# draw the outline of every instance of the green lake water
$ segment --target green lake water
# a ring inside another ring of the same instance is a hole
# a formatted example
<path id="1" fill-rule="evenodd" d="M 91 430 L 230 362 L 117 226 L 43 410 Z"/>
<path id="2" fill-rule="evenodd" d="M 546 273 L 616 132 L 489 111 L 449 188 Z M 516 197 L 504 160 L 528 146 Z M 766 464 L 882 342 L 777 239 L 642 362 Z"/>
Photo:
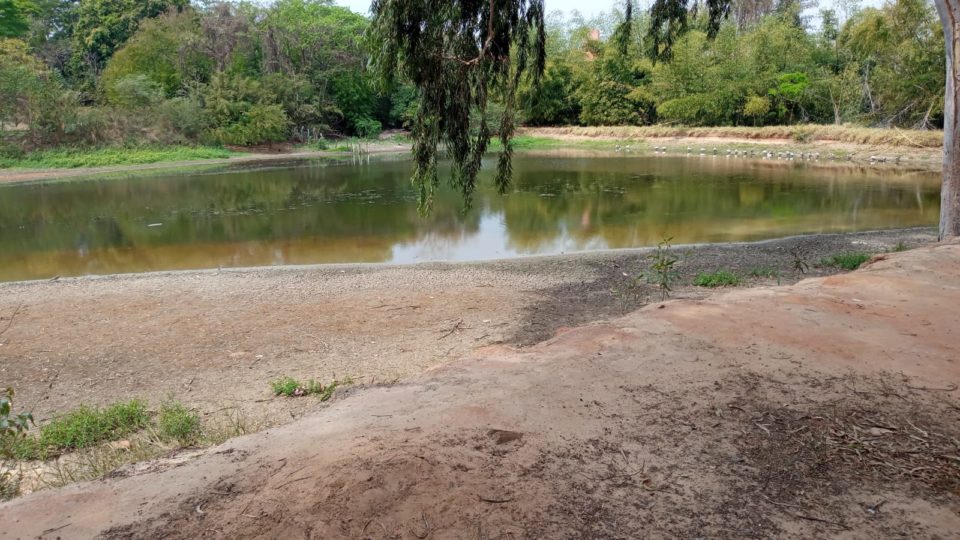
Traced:
<path id="1" fill-rule="evenodd" d="M 662 237 L 672 236 L 674 243 L 726 242 L 765 239 L 804 233 L 835 232 L 936 225 L 939 212 L 939 175 L 882 168 L 826 167 L 725 157 L 599 156 L 584 152 L 517 154 L 511 193 L 501 197 L 490 187 L 492 162 L 486 164 L 484 183 L 471 210 L 464 213 L 458 193 L 444 188 L 430 217 L 418 216 L 415 192 L 409 182 L 411 163 L 399 157 L 373 158 L 363 163 L 309 162 L 264 168 L 129 178 L 112 178 L 0 186 L 0 281 L 161 270 L 327 263 L 402 263 L 476 260 L 655 245 Z"/>

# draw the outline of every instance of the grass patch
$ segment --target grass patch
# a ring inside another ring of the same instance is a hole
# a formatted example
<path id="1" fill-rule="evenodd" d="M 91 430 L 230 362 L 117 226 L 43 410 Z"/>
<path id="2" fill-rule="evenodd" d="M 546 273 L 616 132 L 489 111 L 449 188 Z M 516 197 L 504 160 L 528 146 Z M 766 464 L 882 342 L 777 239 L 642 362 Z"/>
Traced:
<path id="1" fill-rule="evenodd" d="M 902 252 L 906 251 L 910 249 L 906 244 L 905 242 L 901 241 L 899 241 L 892 249 L 891 251 L 896 252 Z"/>
<path id="2" fill-rule="evenodd" d="M 159 436 L 164 439 L 177 441 L 181 446 L 188 446 L 197 442 L 202 435 L 199 415 L 176 401 L 168 401 L 162 405 L 157 422 L 157 428 Z"/>
<path id="3" fill-rule="evenodd" d="M 527 135 L 516 135 L 512 140 L 513 147 L 517 150 L 523 150 L 549 148 L 555 148 L 561 146 L 565 146 L 564 142 L 560 140 L 547 137 L 543 137 Z M 499 138 L 492 138 L 488 149 L 491 151 L 500 151 L 503 147 Z"/>
<path id="4" fill-rule="evenodd" d="M 173 161 L 184 161 L 227 158 L 243 154 L 225 148 L 184 146 L 156 146 L 158 147 L 114 148 L 100 148 L 92 149 L 66 148 L 35 151 L 19 157 L 0 157 L 0 169 L 8 168 L 25 169 L 88 168 L 121 165 L 134 165 Z"/>
<path id="5" fill-rule="evenodd" d="M 750 270 L 749 275 L 755 278 L 774 278 L 779 277 L 780 273 L 779 271 L 773 268 L 765 267 L 758 267 Z"/>
<path id="6" fill-rule="evenodd" d="M 328 401 L 339 386 L 352 384 L 352 380 L 348 378 L 343 381 L 335 380 L 326 386 L 312 379 L 303 383 L 291 377 L 284 377 L 275 381 L 271 382 L 271 388 L 275 396 L 296 397 L 301 397 L 311 395 L 318 395 L 321 401 Z"/>
<path id="7" fill-rule="evenodd" d="M 742 280 L 738 275 L 732 272 L 724 270 L 719 270 L 712 273 L 699 273 L 694 279 L 693 284 L 696 286 L 712 288 L 730 286 L 736 286 L 740 284 Z"/>
<path id="8" fill-rule="evenodd" d="M 0 455 L 21 460 L 42 459 L 68 451 L 88 448 L 106 441 L 112 441 L 145 428 L 150 423 L 145 401 L 133 400 L 125 403 L 117 403 L 101 409 L 82 405 L 76 409 L 54 419 L 42 426 L 37 437 L 21 436 L 17 437 L 7 436 L 0 442 Z"/>
<path id="9" fill-rule="evenodd" d="M 822 266 L 836 267 L 851 271 L 857 269 L 871 258 L 871 255 L 863 252 L 848 252 L 834 255 L 821 260 Z"/>

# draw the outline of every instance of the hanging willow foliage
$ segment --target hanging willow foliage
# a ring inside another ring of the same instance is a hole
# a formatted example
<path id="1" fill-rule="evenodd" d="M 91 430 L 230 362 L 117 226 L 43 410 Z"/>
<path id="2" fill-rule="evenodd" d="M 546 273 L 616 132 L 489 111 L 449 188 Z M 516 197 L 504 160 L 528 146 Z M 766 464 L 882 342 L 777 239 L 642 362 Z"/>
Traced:
<path id="1" fill-rule="evenodd" d="M 368 37 L 373 49 L 373 65 L 383 82 L 389 85 L 397 78 L 410 80 L 418 90 L 419 106 L 412 128 L 415 167 L 413 181 L 419 191 L 420 212 L 426 214 L 432 209 L 434 193 L 439 183 L 438 164 L 440 150 L 443 146 L 452 161 L 453 183 L 461 192 L 468 207 L 476 187 L 477 175 L 492 134 L 498 135 L 502 144 L 495 184 L 502 193 L 507 189 L 512 175 L 512 137 L 514 133 L 516 92 L 526 76 L 536 85 L 545 68 L 544 0 L 374 0 L 371 7 L 372 21 Z M 505 107 L 494 128 L 489 125 L 488 103 L 493 97 Z"/>
<path id="2" fill-rule="evenodd" d="M 651 43 L 650 55 L 654 60 L 669 59 L 673 44 L 687 29 L 688 11 L 694 19 L 700 4 L 698 0 L 654 0 L 650 10 L 650 22 L 649 35 Z M 715 37 L 723 20 L 729 16 L 732 0 L 702 0 L 708 9 L 707 30 L 709 37 Z"/>

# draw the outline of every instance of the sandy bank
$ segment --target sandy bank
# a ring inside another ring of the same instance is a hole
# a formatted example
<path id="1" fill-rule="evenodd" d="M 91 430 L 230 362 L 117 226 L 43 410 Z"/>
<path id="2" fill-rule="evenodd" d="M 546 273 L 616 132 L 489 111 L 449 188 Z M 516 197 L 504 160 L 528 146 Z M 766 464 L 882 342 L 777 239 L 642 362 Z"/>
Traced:
<path id="1" fill-rule="evenodd" d="M 889 254 L 856 273 L 807 280 L 793 286 L 729 291 L 702 301 L 658 302 L 626 316 L 572 330 L 524 351 L 504 345 L 480 348 L 453 363 L 397 385 L 362 390 L 288 426 L 236 440 L 191 460 L 115 475 L 112 479 L 34 494 L 1 506 L 6 524 L 0 538 L 33 537 L 49 531 L 64 537 L 242 538 L 292 536 L 311 538 L 561 538 L 714 537 L 951 537 L 960 527 L 960 468 L 954 463 L 960 418 L 956 390 L 960 377 L 960 244 Z M 36 301 L 21 328 L 44 329 L 63 341 L 70 326 L 90 328 L 111 300 L 106 285 L 125 298 L 140 289 L 140 304 L 131 301 L 127 332 L 151 326 L 153 317 L 172 315 L 154 330 L 189 326 L 182 309 L 194 302 L 207 319 L 196 339 L 230 345 L 247 335 L 208 337 L 222 332 L 223 312 L 248 294 L 259 308 L 249 332 L 261 338 L 286 329 L 277 318 L 292 308 L 284 300 L 297 297 L 310 308 L 297 313 L 297 335 L 313 334 L 333 294 L 359 294 L 370 274 L 345 272 L 341 280 L 291 269 L 270 289 L 257 273 L 191 274 L 164 281 L 161 276 L 3 286 L 3 296 Z M 432 280 L 406 297 L 339 304 L 338 309 L 372 322 L 378 309 L 402 308 L 405 331 L 416 327 L 414 305 L 435 298 L 429 310 L 455 304 L 466 335 L 518 316 L 517 290 L 541 297 L 549 280 L 529 274 L 531 261 L 499 264 L 494 273 L 469 266 L 409 270 Z M 92 320 L 39 325 L 56 297 L 75 304 L 74 315 L 100 311 Z M 392 269 L 380 269 L 375 278 L 405 293 L 414 283 Z M 426 325 L 413 337 L 438 344 L 451 325 Z M 487 315 L 482 301 L 501 290 L 499 316 Z M 463 278 L 471 273 L 491 290 L 462 289 Z M 789 246 L 782 241 L 751 248 L 767 256 Z M 563 275 L 588 263 L 550 260 Z M 33 332 L 10 335 L 11 343 L 29 343 Z M 379 340 L 394 331 L 380 322 L 376 333 Z M 876 237 L 862 236 L 826 242 L 876 241 Z M 697 253 L 706 259 L 732 247 Z M 354 344 L 372 336 L 356 332 Z M 172 295 L 182 304 L 163 306 Z M 181 298 L 188 289 L 199 298 Z"/>

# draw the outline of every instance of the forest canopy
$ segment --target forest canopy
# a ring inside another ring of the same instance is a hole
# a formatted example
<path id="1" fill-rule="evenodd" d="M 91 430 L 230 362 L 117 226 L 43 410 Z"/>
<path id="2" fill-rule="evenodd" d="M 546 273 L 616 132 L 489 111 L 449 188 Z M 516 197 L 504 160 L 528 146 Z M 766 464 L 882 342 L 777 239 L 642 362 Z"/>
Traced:
<path id="1" fill-rule="evenodd" d="M 282 141 L 309 143 L 337 135 L 374 137 L 384 129 L 416 127 L 421 98 L 408 70 L 398 70 L 389 85 L 381 85 L 372 46 L 365 38 L 371 20 L 326 0 L 278 0 L 269 3 L 169 0 L 0 0 L 0 153 L 17 153 L 40 147 L 64 145 L 126 145 L 148 143 L 200 143 L 222 145 L 254 145 Z M 503 127 L 503 119 L 527 125 L 644 125 L 658 123 L 707 126 L 824 123 L 936 128 L 943 124 L 944 62 L 943 32 L 932 4 L 924 0 L 891 0 L 879 8 L 862 8 L 848 0 L 837 10 L 816 8 L 798 0 L 735 0 L 718 27 L 711 26 L 708 10 L 694 3 L 684 12 L 683 25 L 657 26 L 657 15 L 635 8 L 631 26 L 621 26 L 625 14 L 617 9 L 595 19 L 549 11 L 545 16 L 546 65 L 540 80 L 517 79 L 516 103 L 492 92 L 488 109 L 491 136 Z"/>

